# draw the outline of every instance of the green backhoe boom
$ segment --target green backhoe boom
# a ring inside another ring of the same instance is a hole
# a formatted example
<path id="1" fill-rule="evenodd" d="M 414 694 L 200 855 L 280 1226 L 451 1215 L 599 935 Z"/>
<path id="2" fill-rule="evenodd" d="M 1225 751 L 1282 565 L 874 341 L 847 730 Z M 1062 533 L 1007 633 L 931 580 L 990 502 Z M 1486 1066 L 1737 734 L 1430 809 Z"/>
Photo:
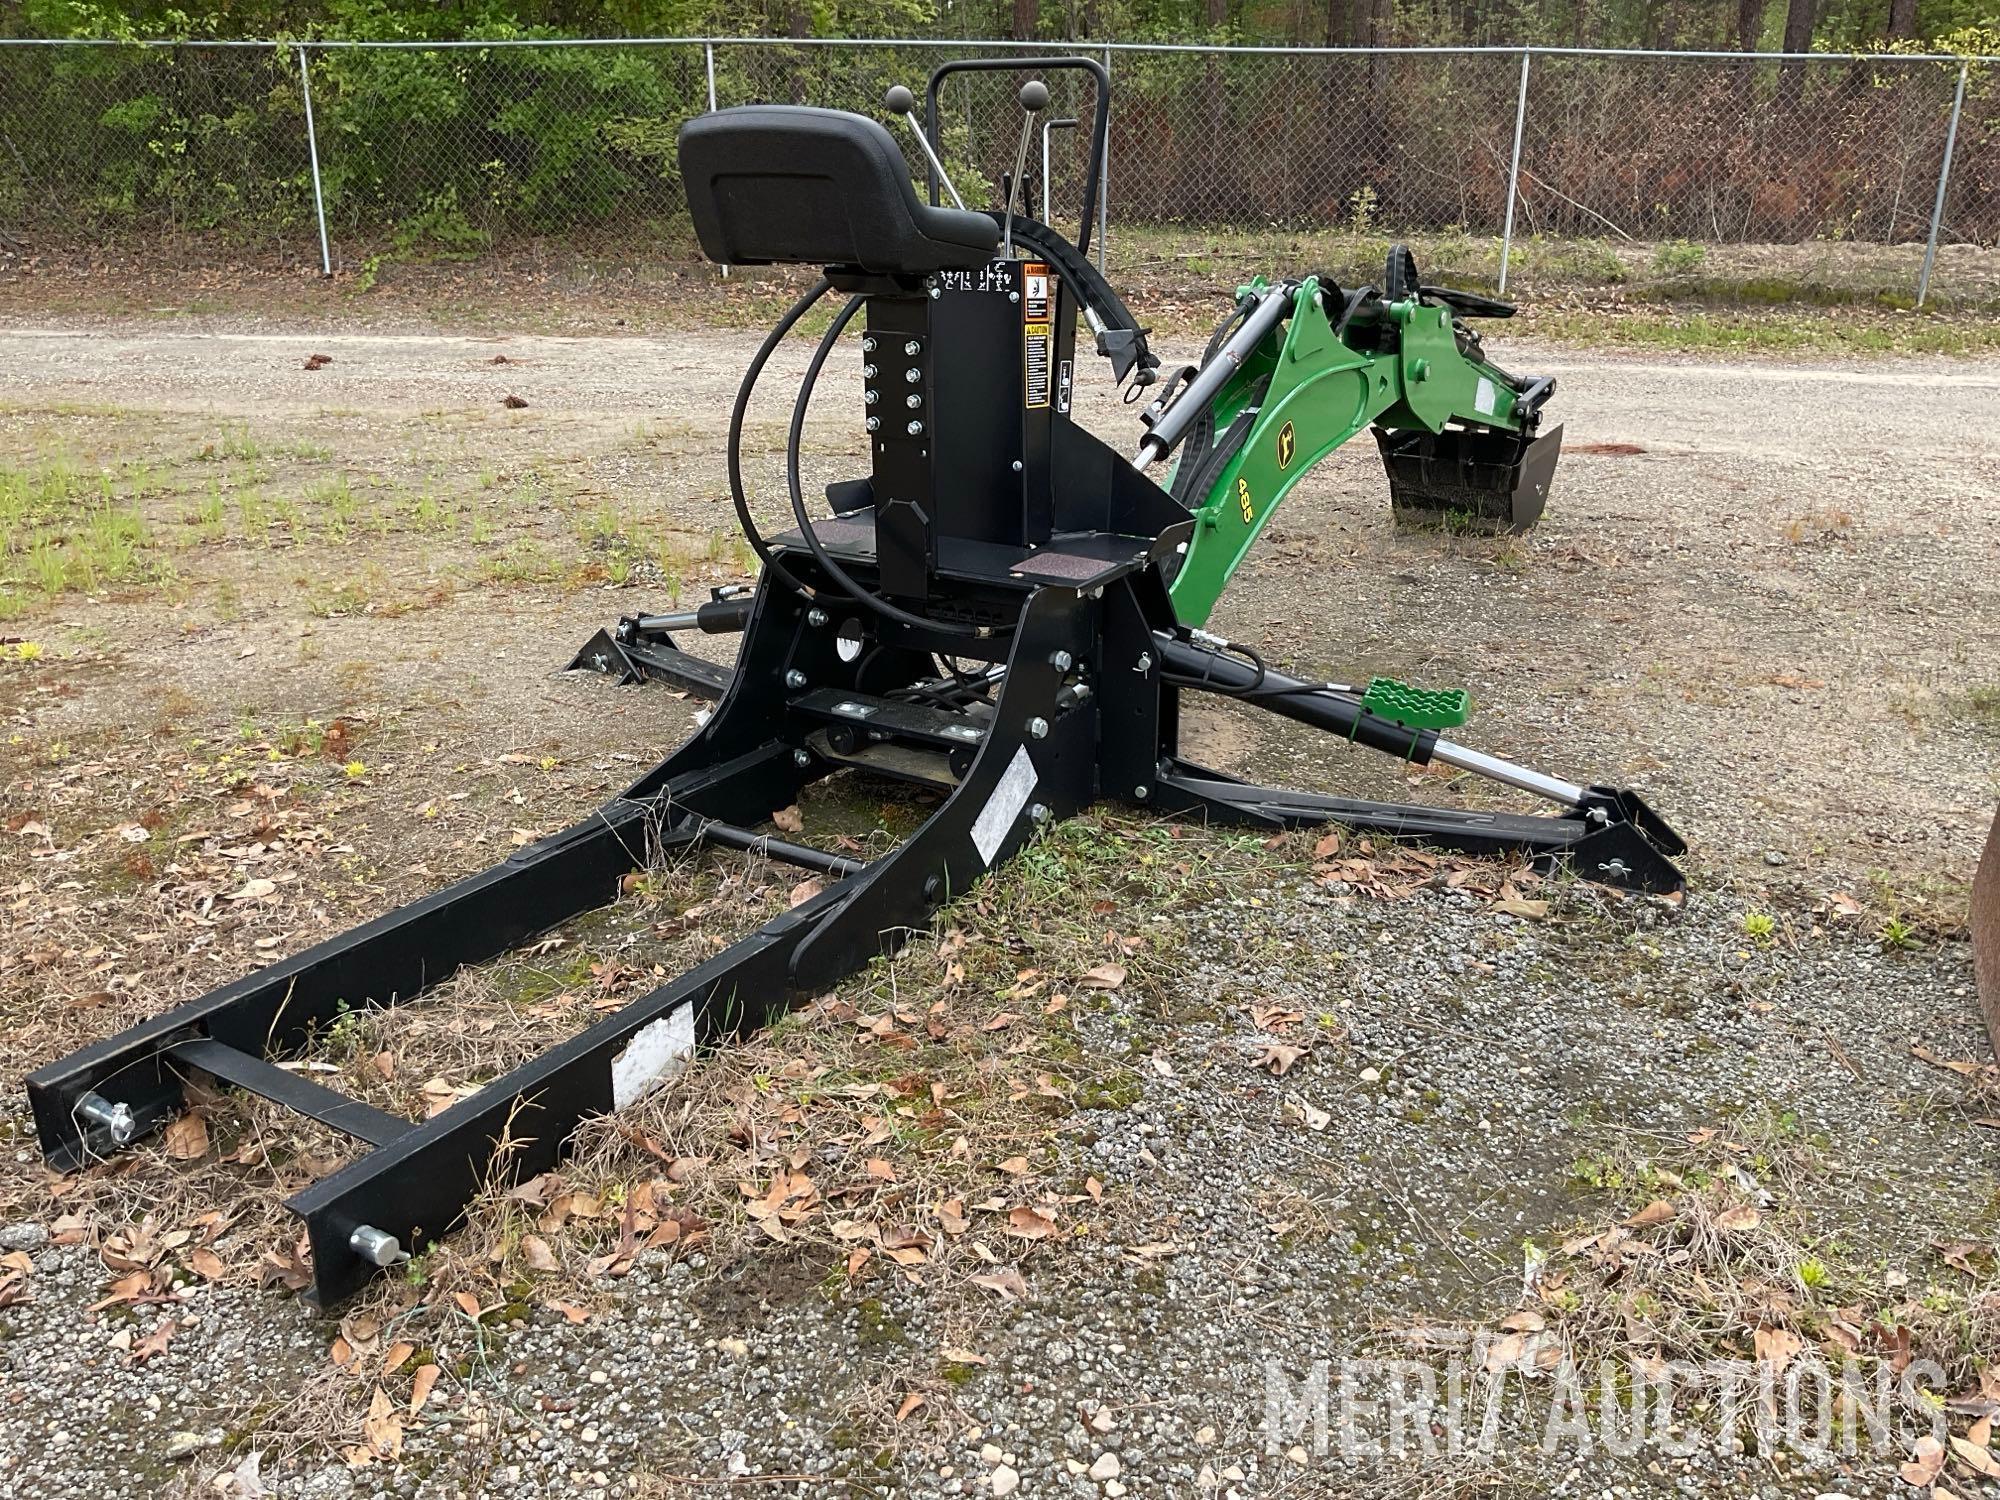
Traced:
<path id="1" fill-rule="evenodd" d="M 1375 428 L 1388 466 L 1398 515 L 1420 510 L 1448 525 L 1502 524 L 1521 530 L 1538 516 L 1559 445 L 1560 429 L 1532 442 L 1540 405 L 1553 383 L 1520 381 L 1482 359 L 1479 344 L 1446 297 L 1477 303 L 1482 299 L 1415 289 L 1396 301 L 1343 295 L 1314 276 L 1291 289 L 1289 314 L 1266 335 L 1210 401 L 1209 417 L 1181 448 L 1171 488 L 1194 513 L 1197 525 L 1170 593 L 1184 624 L 1204 625 L 1254 540 L 1292 488 L 1321 460 L 1365 429 Z M 1239 291 L 1239 308 L 1269 293 L 1261 278 Z"/>

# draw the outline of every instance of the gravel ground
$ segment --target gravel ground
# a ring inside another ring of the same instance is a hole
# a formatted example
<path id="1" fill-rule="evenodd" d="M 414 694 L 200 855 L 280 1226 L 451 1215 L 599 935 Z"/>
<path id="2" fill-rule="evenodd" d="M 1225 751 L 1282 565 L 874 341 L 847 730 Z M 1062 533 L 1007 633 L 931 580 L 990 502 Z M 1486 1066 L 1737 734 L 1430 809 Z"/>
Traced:
<path id="1" fill-rule="evenodd" d="M 323 1497 L 679 1493 L 1181 1495 L 1890 1493 L 1908 1443 L 1854 1460 L 1535 1449 L 1535 1414 L 1510 1416 L 1490 1454 L 1345 1460 L 1266 1441 L 1267 1361 L 1299 1379 L 1315 1360 L 1390 1349 L 1422 1327 L 1487 1327 L 1521 1303 L 1525 1252 L 1637 1206 L 1578 1164 L 1635 1153 L 1673 1160 L 1689 1134 L 1787 1117 L 1813 1144 L 1814 1167 L 1780 1204 L 1847 1260 L 1924 1285 L 1948 1282 L 1931 1244 L 1992 1239 L 1991 1150 L 1964 1080 L 1911 1055 L 1984 1056 L 1943 878 L 1968 874 L 2000 761 L 1964 690 L 2000 676 L 2000 367 L 1966 364 L 1800 368 L 1629 360 L 1507 348 L 1509 366 L 1556 372 L 1571 447 L 1545 527 L 1521 545 L 1394 537 L 1372 455 L 1339 455 L 1288 507 L 1226 603 L 1218 627 L 1303 670 L 1375 668 L 1474 689 L 1476 742 L 1578 776 L 1635 781 L 1691 837 L 1695 886 L 1684 907 L 1561 891 L 1542 920 L 1436 883 L 1385 900 L 1335 879 L 1274 873 L 1189 918 L 1190 965 L 1166 995 L 1111 994 L 1076 1015 L 1082 1047 L 1132 1064 L 1138 1097 L 1061 1121 L 1062 1149 L 1121 1205 L 1107 1232 L 1026 1259 L 1022 1301 L 882 1276 L 864 1297 L 827 1291 L 824 1262 L 784 1253 L 642 1262 L 580 1327 L 538 1306 L 480 1335 L 481 1357 L 450 1369 L 394 1464 L 352 1469 L 324 1449 L 249 1476 L 329 1399 L 331 1324 L 273 1290 L 197 1286 L 163 1310 L 181 1323 L 166 1352 L 134 1367 L 127 1352 L 158 1325 L 155 1307 L 90 1312 L 108 1277 L 95 1249 L 49 1245 L 49 1214 L 0 1228 L 0 1248 L 30 1258 L 29 1299 L 0 1313 L 0 1473 L 13 1493 L 134 1496 L 178 1489 Z M 593 486 L 659 504 L 696 530 L 723 525 L 718 432 L 751 336 L 463 341 L 276 331 L 261 335 L 0 330 L 0 397 L 18 428 L 83 430 L 144 415 L 249 416 L 359 446 L 490 411 L 502 387 L 530 404 L 474 440 L 481 451 L 554 453 Z M 9 699 L 11 722 L 37 737 L 147 721 L 169 691 L 303 709 L 326 699 L 339 660 L 370 661 L 380 702 L 446 683 L 468 735 L 555 712 L 585 759 L 673 742 L 687 705 L 493 668 L 502 659 L 546 663 L 598 616 L 643 603 L 636 595 L 531 590 L 453 599 L 411 622 L 364 616 L 319 624 L 333 660 L 246 658 L 273 618 L 192 615 L 193 643 L 75 692 Z M 1224 713 L 1204 726 L 1212 759 L 1295 784 L 1399 790 L 1394 776 Z M 63 625 L 128 639 L 161 626 L 157 603 L 66 605 Z M 834 383 L 814 423 L 821 452 L 855 453 Z M 1317 1041 L 1281 1079 L 1255 1065 L 1262 1048 L 1309 1034 Z M 1923 920 L 1913 949 L 1885 948 L 1874 924 L 1892 910 Z M 897 1394 L 920 1372 L 930 1399 L 897 1422 Z M 336 356 L 305 385 L 301 350 Z"/>

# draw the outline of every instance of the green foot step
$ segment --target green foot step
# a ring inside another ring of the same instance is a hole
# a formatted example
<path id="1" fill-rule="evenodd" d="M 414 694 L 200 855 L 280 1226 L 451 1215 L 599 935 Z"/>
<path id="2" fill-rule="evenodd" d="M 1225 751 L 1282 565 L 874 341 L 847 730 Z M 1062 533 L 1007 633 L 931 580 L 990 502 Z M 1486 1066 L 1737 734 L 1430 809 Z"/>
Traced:
<path id="1" fill-rule="evenodd" d="M 1362 698 L 1364 706 L 1375 714 L 1413 729 L 1440 729 L 1458 727 L 1466 722 L 1470 709 L 1470 695 L 1465 689 L 1421 689 L 1391 678 L 1373 677 Z"/>

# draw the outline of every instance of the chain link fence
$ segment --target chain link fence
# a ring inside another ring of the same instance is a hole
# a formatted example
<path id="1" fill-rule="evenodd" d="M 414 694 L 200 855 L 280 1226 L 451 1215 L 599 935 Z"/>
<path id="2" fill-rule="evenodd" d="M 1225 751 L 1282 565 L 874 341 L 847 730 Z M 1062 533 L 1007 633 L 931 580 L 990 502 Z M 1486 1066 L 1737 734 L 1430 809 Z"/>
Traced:
<path id="1" fill-rule="evenodd" d="M 459 44 L 0 44 L 0 254 L 129 251 L 196 264 L 264 259 L 334 271 L 383 257 L 475 259 L 530 236 L 654 256 L 694 255 L 673 146 L 681 122 L 709 108 L 752 102 L 805 103 L 878 115 L 889 84 L 921 85 L 948 58 L 1081 53 L 1109 68 L 1116 96 L 1107 165 L 1110 238 L 1228 230 L 1461 236 L 1509 245 L 1569 240 L 1612 247 L 1849 244 L 1922 248 L 1918 297 L 1929 287 L 1934 246 L 2000 242 L 2000 66 L 1990 59 L 1582 52 L 1564 49 L 1304 50 L 945 42 L 694 40 Z M 940 120 L 944 158 L 968 203 L 994 202 L 1018 148 L 1017 74 L 968 72 L 945 85 Z M 1054 217 L 1074 234 L 1095 84 L 1087 74 L 1049 71 L 1053 118 L 1084 122 L 1049 130 L 1046 183 Z M 1029 152 L 1027 203 L 1038 210 L 1045 180 L 1040 139 Z M 1511 262 L 1504 248 L 1491 261 L 1503 286 Z"/>

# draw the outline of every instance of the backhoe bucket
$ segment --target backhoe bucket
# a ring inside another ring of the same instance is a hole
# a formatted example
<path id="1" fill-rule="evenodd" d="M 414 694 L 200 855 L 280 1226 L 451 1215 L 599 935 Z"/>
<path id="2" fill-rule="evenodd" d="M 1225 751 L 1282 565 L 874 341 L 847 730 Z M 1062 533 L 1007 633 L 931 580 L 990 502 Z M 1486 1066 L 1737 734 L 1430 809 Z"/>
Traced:
<path id="1" fill-rule="evenodd" d="M 1975 982 L 1982 1013 L 1996 1056 L 2000 1056 L 2000 817 L 1996 817 L 1973 882 L 1970 917 Z"/>
<path id="2" fill-rule="evenodd" d="M 1559 455 L 1563 428 L 1559 427 L 1532 439 L 1505 432 L 1448 429 L 1434 434 L 1424 430 L 1375 431 L 1390 482 L 1392 510 L 1398 525 L 1489 533 L 1526 532 L 1542 515 Z"/>

